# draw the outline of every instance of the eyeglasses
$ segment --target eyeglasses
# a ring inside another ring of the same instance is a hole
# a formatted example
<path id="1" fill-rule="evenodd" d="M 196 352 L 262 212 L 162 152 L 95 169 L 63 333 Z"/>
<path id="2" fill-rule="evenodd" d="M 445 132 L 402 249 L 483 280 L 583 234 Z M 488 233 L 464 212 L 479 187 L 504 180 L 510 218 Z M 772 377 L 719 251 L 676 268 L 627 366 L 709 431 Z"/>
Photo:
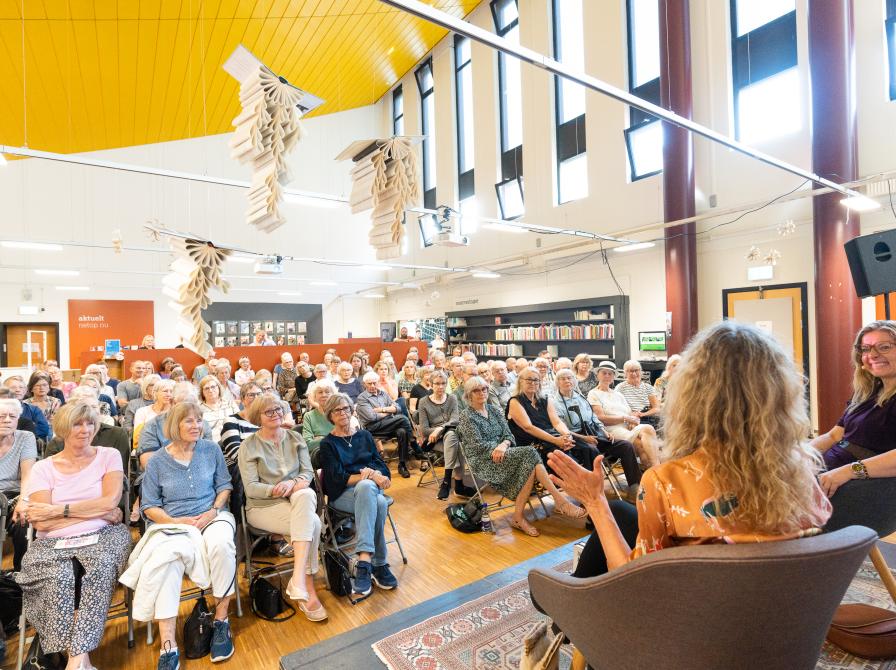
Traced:
<path id="1" fill-rule="evenodd" d="M 282 408 L 276 407 L 271 409 L 264 411 L 264 415 L 269 418 L 274 418 L 279 416 L 283 416 L 284 412 Z"/>
<path id="2" fill-rule="evenodd" d="M 337 408 L 336 408 L 331 411 L 331 414 L 342 413 L 349 413 L 352 411 L 351 407 L 347 406 L 341 406 Z"/>
<path id="3" fill-rule="evenodd" d="M 539 383 L 542 381 L 538 378 L 531 377 L 527 377 L 525 378 L 520 378 L 521 380 L 522 381 L 534 383 Z"/>
<path id="4" fill-rule="evenodd" d="M 483 393 L 487 393 L 488 389 L 485 387 L 478 387 L 472 390 L 469 392 L 474 393 L 478 393 L 482 392 Z"/>
<path id="5" fill-rule="evenodd" d="M 274 387 L 263 387 L 262 390 L 263 393 L 272 393 L 274 389 L 272 388 Z"/>
<path id="6" fill-rule="evenodd" d="M 250 392 L 245 394 L 245 399 L 250 399 L 259 397 L 263 393 L 259 392 Z"/>
<path id="7" fill-rule="evenodd" d="M 869 354 L 873 351 L 880 355 L 885 355 L 896 349 L 896 343 L 890 342 L 880 342 L 873 345 L 859 345 L 855 347 L 855 350 L 862 355 Z"/>

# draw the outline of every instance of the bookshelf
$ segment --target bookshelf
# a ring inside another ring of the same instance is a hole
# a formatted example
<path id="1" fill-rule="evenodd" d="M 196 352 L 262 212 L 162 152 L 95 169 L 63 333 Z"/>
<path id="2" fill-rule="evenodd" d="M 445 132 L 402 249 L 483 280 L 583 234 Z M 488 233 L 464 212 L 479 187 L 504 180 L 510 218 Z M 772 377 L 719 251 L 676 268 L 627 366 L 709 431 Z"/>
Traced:
<path id="1" fill-rule="evenodd" d="M 549 349 L 555 358 L 563 356 L 571 358 L 580 353 L 588 353 L 595 361 L 612 360 L 619 365 L 629 356 L 629 296 L 614 296 L 553 303 L 445 313 L 449 347 L 460 345 L 484 359 L 523 356 L 532 359 L 543 349 Z"/>

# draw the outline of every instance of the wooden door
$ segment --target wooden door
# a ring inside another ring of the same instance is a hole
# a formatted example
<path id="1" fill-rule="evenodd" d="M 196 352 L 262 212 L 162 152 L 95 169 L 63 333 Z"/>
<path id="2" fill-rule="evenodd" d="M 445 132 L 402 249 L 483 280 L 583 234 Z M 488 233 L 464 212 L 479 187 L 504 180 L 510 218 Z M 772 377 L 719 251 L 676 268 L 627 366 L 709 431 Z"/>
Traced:
<path id="1" fill-rule="evenodd" d="M 49 323 L 15 324 L 9 323 L 4 326 L 5 333 L 4 350 L 6 362 L 6 367 L 28 367 L 29 361 L 29 349 L 31 354 L 30 360 L 32 367 L 36 367 L 41 362 L 49 358 L 57 360 L 59 355 L 58 341 L 59 323 Z"/>

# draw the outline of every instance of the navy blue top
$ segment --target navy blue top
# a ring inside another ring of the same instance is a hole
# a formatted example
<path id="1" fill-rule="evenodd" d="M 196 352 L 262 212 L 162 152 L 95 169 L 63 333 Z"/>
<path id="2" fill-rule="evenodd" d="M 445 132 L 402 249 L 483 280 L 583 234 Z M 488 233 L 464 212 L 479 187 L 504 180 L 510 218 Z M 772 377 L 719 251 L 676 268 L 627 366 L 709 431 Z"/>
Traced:
<path id="1" fill-rule="evenodd" d="M 354 405 L 358 397 L 364 390 L 360 381 L 356 378 L 348 383 L 344 383 L 338 380 L 335 381 L 334 384 L 338 392 L 347 394 Z"/>
<path id="2" fill-rule="evenodd" d="M 836 424 L 844 428 L 843 440 L 865 448 L 879 454 L 892 450 L 896 447 L 896 396 L 892 397 L 881 407 L 877 406 L 877 400 L 875 396 L 858 405 L 850 412 L 845 413 Z"/>
<path id="3" fill-rule="evenodd" d="M 200 439 L 196 443 L 190 464 L 184 465 L 175 460 L 165 448 L 160 449 L 148 460 L 141 490 L 141 513 L 150 508 L 162 508 L 170 517 L 196 516 L 211 509 L 217 495 L 223 490 L 232 490 L 231 479 L 221 450 L 216 443 L 209 440 Z"/>
<path id="4" fill-rule="evenodd" d="M 323 438 L 320 444 L 320 458 L 323 474 L 323 484 L 327 497 L 332 501 L 340 497 L 348 487 L 347 481 L 351 475 L 358 474 L 364 467 L 370 467 L 391 478 L 389 469 L 380 456 L 373 437 L 368 431 L 361 429 L 348 438 L 329 434 Z"/>

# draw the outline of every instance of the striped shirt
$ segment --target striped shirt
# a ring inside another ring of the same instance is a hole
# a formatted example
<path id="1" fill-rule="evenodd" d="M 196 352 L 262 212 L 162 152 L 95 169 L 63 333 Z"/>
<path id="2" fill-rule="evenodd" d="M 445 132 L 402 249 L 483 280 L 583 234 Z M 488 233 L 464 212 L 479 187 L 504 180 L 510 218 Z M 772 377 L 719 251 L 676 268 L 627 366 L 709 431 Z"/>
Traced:
<path id="1" fill-rule="evenodd" d="M 258 426 L 256 426 L 245 419 L 238 413 L 229 417 L 223 424 L 220 443 L 228 468 L 237 462 L 239 449 L 242 443 L 248 436 L 253 434 L 258 430 Z"/>
<path id="2" fill-rule="evenodd" d="M 653 386 L 642 381 L 638 386 L 634 386 L 626 382 L 622 382 L 616 385 L 615 390 L 622 394 L 633 412 L 642 412 L 650 409 L 650 397 L 657 395 Z"/>

